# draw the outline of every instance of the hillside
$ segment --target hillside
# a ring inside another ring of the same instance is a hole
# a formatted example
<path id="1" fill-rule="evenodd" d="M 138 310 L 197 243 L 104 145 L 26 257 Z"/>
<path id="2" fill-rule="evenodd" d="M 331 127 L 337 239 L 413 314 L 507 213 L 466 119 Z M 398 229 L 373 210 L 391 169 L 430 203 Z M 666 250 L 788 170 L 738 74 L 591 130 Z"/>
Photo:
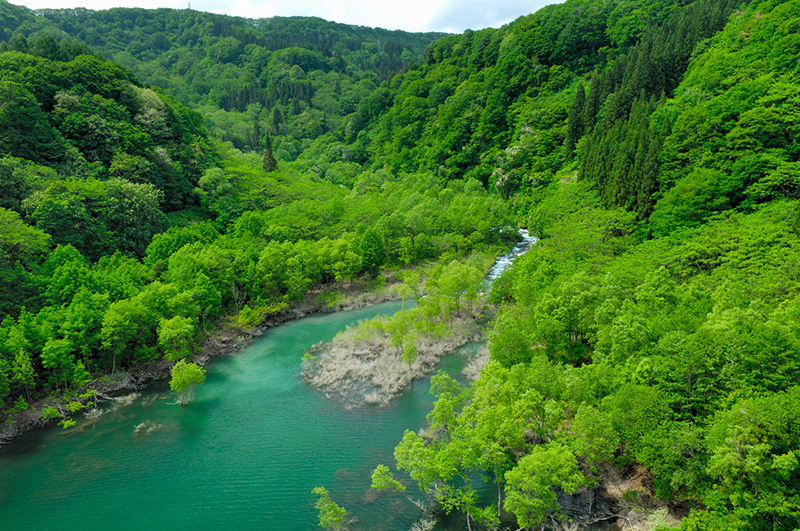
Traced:
<path id="1" fill-rule="evenodd" d="M 373 159 L 399 171 L 428 170 L 443 180 L 476 178 L 512 202 L 521 222 L 542 239 L 494 288 L 493 297 L 502 305 L 489 341 L 492 360 L 474 386 L 464 389 L 443 379 L 426 434 L 407 433 L 395 453 L 398 468 L 410 474 L 424 491 L 444 488 L 444 508 L 457 509 L 487 526 L 504 513 L 478 503 L 469 477 L 477 470 L 496 480 L 504 508 L 524 527 L 550 521 L 564 497 L 555 492 L 594 492 L 614 498 L 627 517 L 658 521 L 658 498 L 684 529 L 792 529 L 798 525 L 800 498 L 796 451 L 799 342 L 793 316 L 798 294 L 796 279 L 797 49 L 798 3 L 764 2 L 745 7 L 732 3 L 699 1 L 683 6 L 653 4 L 599 15 L 604 7 L 573 2 L 552 6 L 503 28 L 444 38 L 430 47 L 424 64 L 392 78 L 350 120 L 362 127 L 356 138 Z M 641 479 L 621 489 L 612 479 L 625 470 Z M 558 27 L 559 14 L 570 22 Z"/>
<path id="2" fill-rule="evenodd" d="M 22 38 L 52 40 L 66 48 L 88 46 L 102 57 L 129 68 L 144 85 L 160 87 L 184 104 L 190 104 L 205 116 L 211 133 L 234 144 L 238 148 L 263 149 L 266 135 L 271 135 L 278 160 L 292 160 L 315 138 L 338 127 L 345 116 L 353 112 L 360 101 L 386 79 L 413 61 L 420 61 L 426 46 L 443 35 L 438 33 L 416 34 L 340 24 L 309 17 L 277 17 L 256 20 L 218 15 L 190 10 L 152 10 L 119 8 L 103 11 L 81 9 L 32 11 L 3 1 L 0 5 L 0 24 L 11 49 L 41 55 L 50 59 L 64 59 L 64 51 L 32 42 L 29 47 Z"/>
<path id="3" fill-rule="evenodd" d="M 340 26 L 309 19 L 250 21 L 186 11 L 33 12 L 0 3 L 6 35 L 0 46 L 0 125 L 0 186 L 3 192 L 3 322 L 0 331 L 0 394 L 10 415 L 58 389 L 77 395 L 94 376 L 158 359 L 181 360 L 222 323 L 254 324 L 314 293 L 377 277 L 383 268 L 432 264 L 431 294 L 451 281 L 451 295 L 371 327 L 413 354 L 426 323 L 445 322 L 465 293 L 480 292 L 470 266 L 507 247 L 521 225 L 541 240 L 495 283 L 487 303 L 497 315 L 488 332 L 491 359 L 476 382 L 464 387 L 443 375 L 433 378 L 436 401 L 424 433 L 406 432 L 395 453 L 396 468 L 409 474 L 430 507 L 462 513 L 467 527 L 566 522 L 561 506 L 567 494 L 608 499 L 612 513 L 644 528 L 781 530 L 800 528 L 800 330 L 798 323 L 800 111 L 800 1 L 737 2 L 726 0 L 608 2 L 567 0 L 498 28 L 439 37 Z M 473 482 L 479 474 L 497 486 L 496 500 L 478 500 Z M 376 488 L 400 491 L 386 469 L 377 475 Z"/>
<path id="4" fill-rule="evenodd" d="M 130 378 L 124 371 L 162 360 L 172 363 L 198 353 L 204 340 L 224 330 L 243 330 L 306 300 L 337 301 L 352 285 L 376 288 L 386 280 L 377 275 L 384 264 L 407 265 L 435 259 L 452 260 L 477 249 L 496 254 L 516 238 L 507 206 L 474 183 L 440 183 L 427 174 L 399 175 L 341 160 L 329 167 L 324 180 L 315 166 L 277 164 L 281 149 L 272 150 L 272 134 L 256 129 L 252 140 L 264 150 L 244 152 L 209 135 L 202 116 L 160 88 L 143 85 L 126 67 L 99 58 L 85 43 L 67 38 L 58 42 L 46 32 L 28 38 L 18 32 L 0 46 L 0 155 L 0 185 L 4 191 L 0 212 L 3 222 L 1 276 L 0 391 L 13 433 L 13 415 L 24 412 L 30 403 L 74 397 L 73 405 L 62 403 L 49 412 L 68 426 L 68 416 L 87 384 L 104 385 Z"/>

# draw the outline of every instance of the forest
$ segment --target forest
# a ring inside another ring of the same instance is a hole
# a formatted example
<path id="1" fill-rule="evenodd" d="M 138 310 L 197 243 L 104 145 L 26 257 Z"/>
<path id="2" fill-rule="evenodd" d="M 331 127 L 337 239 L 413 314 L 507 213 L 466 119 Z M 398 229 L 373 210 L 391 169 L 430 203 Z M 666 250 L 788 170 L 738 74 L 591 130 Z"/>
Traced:
<path id="1" fill-rule="evenodd" d="M 336 298 L 349 286 L 379 287 L 397 270 L 412 294 L 423 271 L 429 298 L 390 321 L 363 324 L 363 335 L 375 329 L 411 360 L 422 337 L 457 313 L 494 317 L 483 325 L 491 358 L 475 381 L 465 386 L 442 373 L 432 379 L 433 408 L 423 432 L 406 431 L 391 462 L 374 470 L 373 489 L 401 494 L 414 482 L 424 511 L 459 513 L 470 530 L 570 524 L 558 501 L 577 492 L 609 493 L 613 475 L 644 478 L 617 498 L 620 518 L 659 506 L 646 522 L 650 529 L 717 530 L 800 530 L 800 243 L 800 0 L 638 0 L 621 3 L 574 0 L 546 7 L 502 27 L 450 35 L 391 32 L 300 18 L 250 20 L 183 10 L 30 10 L 0 1 L 0 270 L 0 396 L 9 425 L 40 400 L 62 400 L 46 413 L 67 426 L 93 386 L 158 359 L 186 368 L 207 338 L 228 327 L 245 329 L 312 297 Z M 517 227 L 527 229 L 540 240 L 479 299 L 485 258 L 505 252 L 519 237 Z M 319 487 L 320 526 L 335 530 L 346 526 L 346 509 L 335 504 L 336 492 Z M 490 504 L 476 494 L 476 481 L 497 486 Z"/>

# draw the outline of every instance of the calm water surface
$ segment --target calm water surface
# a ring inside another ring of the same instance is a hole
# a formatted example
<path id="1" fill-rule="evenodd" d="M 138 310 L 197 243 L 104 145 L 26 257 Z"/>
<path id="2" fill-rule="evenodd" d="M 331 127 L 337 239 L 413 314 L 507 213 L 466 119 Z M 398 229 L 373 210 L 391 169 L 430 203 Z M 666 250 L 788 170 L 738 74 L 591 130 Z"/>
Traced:
<path id="1" fill-rule="evenodd" d="M 198 388 L 194 401 L 187 408 L 178 405 L 166 382 L 155 384 L 138 394 L 103 404 L 103 414 L 93 420 L 77 413 L 77 426 L 65 431 L 56 426 L 31 432 L 0 448 L 0 530 L 31 531 L 66 530 L 319 530 L 312 489 L 317 485 L 328 488 L 334 501 L 348 509 L 351 530 L 397 531 L 410 529 L 420 512 L 400 496 L 370 491 L 370 473 L 379 464 L 394 465 L 392 451 L 406 429 L 419 430 L 432 406 L 429 379 L 415 381 L 413 388 L 389 407 L 346 410 L 340 403 L 308 388 L 299 378 L 301 357 L 312 344 L 332 339 L 342 328 L 381 313 L 388 316 L 399 308 L 393 302 L 351 312 L 310 316 L 267 330 L 263 336 L 242 352 L 219 358 L 207 365 L 207 382 Z M 536 240 L 527 236 L 489 277 L 490 282 Z M 439 523 L 435 531 L 463 531 L 463 515 L 454 514 Z M 443 359 L 442 368 L 459 379 L 464 357 L 454 354 Z M 478 487 L 485 505 L 492 504 L 493 484 Z M 413 496 L 415 488 L 403 474 L 398 475 Z M 476 350 L 477 345 L 466 345 L 462 351 Z"/>
<path id="2" fill-rule="evenodd" d="M 419 513 L 402 497 L 370 492 L 370 472 L 381 462 L 393 466 L 392 451 L 406 429 L 419 430 L 432 406 L 428 379 L 415 382 L 412 390 L 385 409 L 370 407 L 350 411 L 306 386 L 299 378 L 300 361 L 306 349 L 319 341 L 328 341 L 345 326 L 380 313 L 394 313 L 395 302 L 355 311 L 311 316 L 271 329 L 244 351 L 218 359 L 207 366 L 208 378 L 189 407 L 180 407 L 164 381 L 147 389 L 129 405 L 105 402 L 105 412 L 94 421 L 77 414 L 78 426 L 64 432 L 58 426 L 29 433 L 0 449 L 0 529 L 19 530 L 233 529 L 305 530 L 318 529 L 312 488 L 322 484 L 356 519 L 351 529 L 402 530 L 409 528 Z M 453 355 L 443 362 L 453 376 L 461 370 L 461 358 Z"/>

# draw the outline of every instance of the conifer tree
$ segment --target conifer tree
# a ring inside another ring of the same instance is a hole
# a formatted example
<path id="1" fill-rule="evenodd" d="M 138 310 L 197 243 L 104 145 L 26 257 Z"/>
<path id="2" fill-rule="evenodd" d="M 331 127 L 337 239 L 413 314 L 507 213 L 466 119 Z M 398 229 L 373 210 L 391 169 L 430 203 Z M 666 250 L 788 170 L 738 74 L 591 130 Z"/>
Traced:
<path id="1" fill-rule="evenodd" d="M 274 132 L 278 134 L 281 123 L 283 123 L 283 116 L 281 112 L 277 106 L 273 108 L 272 117 L 272 123 Z"/>
<path id="2" fill-rule="evenodd" d="M 8 42 L 8 46 L 11 50 L 20 52 L 25 53 L 29 53 L 29 45 L 28 41 L 25 36 L 21 33 L 15 33 Z"/>
<path id="3" fill-rule="evenodd" d="M 263 168 L 265 172 L 275 172 L 278 168 L 277 162 L 273 154 L 271 141 L 271 137 L 268 135 L 265 141 L 265 147 L 263 161 Z"/>
<path id="4" fill-rule="evenodd" d="M 578 87 L 575 99 L 570 109 L 568 121 L 568 129 L 565 141 L 566 155 L 568 159 L 573 159 L 575 147 L 584 130 L 584 125 L 583 120 L 586 97 L 584 88 L 582 82 Z"/>
<path id="5" fill-rule="evenodd" d="M 595 124 L 597 118 L 597 114 L 599 109 L 600 99 L 601 81 L 598 75 L 595 72 L 592 76 L 589 88 L 589 92 L 584 107 L 584 113 L 582 118 L 582 122 L 585 129 L 584 134 L 590 133 Z"/>

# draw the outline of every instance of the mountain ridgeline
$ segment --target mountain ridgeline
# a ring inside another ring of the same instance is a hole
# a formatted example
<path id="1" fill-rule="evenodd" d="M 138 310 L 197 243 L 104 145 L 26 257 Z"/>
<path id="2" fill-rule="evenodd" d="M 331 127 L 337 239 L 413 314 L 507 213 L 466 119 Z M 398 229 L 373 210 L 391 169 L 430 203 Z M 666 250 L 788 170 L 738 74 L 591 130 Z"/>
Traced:
<path id="1" fill-rule="evenodd" d="M 257 149 L 264 146 L 264 135 L 288 136 L 285 146 L 274 145 L 279 158 L 293 158 L 306 147 L 304 143 L 337 128 L 343 117 L 353 112 L 358 103 L 383 81 L 413 61 L 420 61 L 428 44 L 444 34 L 439 33 L 417 34 L 332 23 L 314 18 L 290 17 L 250 20 L 187 10 L 114 9 L 97 12 L 83 9 L 31 11 L 4 3 L 0 17 L 10 48 L 26 51 L 22 36 L 33 36 L 30 52 L 51 59 L 63 59 L 71 42 L 90 46 L 93 51 L 130 69 L 143 84 L 164 88 L 181 102 L 202 109 L 203 114 L 215 116 L 211 128 L 221 139 L 232 141 L 237 148 Z M 36 43 L 47 40 L 49 48 Z M 37 53 L 37 47 L 51 52 Z"/>
<path id="2" fill-rule="evenodd" d="M 569 493 L 618 494 L 614 511 L 651 529 L 718 530 L 800 529 L 800 253 L 797 199 L 800 186 L 800 0 L 565 1 L 501 27 L 450 35 L 389 32 L 301 18 L 250 20 L 183 10 L 29 10 L 0 1 L 0 219 L 5 230 L 0 235 L 0 397 L 9 423 L 24 416 L 30 404 L 59 393 L 69 399 L 50 413 L 66 425 L 90 382 L 111 380 L 146 363 L 191 359 L 204 339 L 224 329 L 254 325 L 302 300 L 332 298 L 355 282 L 378 287 L 386 269 L 429 265 L 426 289 L 441 290 L 428 320 L 451 314 L 471 286 L 440 287 L 513 244 L 522 225 L 540 241 L 495 282 L 483 308 L 497 313 L 487 332 L 491 358 L 474 384 L 463 386 L 443 375 L 433 377 L 434 408 L 423 433 L 406 432 L 390 465 L 412 477 L 430 510 L 460 511 L 467 526 L 517 525 L 524 528 L 567 519 L 558 503 Z M 497 498 L 487 505 L 472 485 L 478 473 L 497 485 Z M 372 475 L 376 489 L 404 491 L 385 466 Z M 417 337 L 406 330 L 397 343 L 415 353 Z M 343 512 L 333 510 L 330 529 L 344 522 Z M 619 478 L 639 478 L 619 494 Z"/>

